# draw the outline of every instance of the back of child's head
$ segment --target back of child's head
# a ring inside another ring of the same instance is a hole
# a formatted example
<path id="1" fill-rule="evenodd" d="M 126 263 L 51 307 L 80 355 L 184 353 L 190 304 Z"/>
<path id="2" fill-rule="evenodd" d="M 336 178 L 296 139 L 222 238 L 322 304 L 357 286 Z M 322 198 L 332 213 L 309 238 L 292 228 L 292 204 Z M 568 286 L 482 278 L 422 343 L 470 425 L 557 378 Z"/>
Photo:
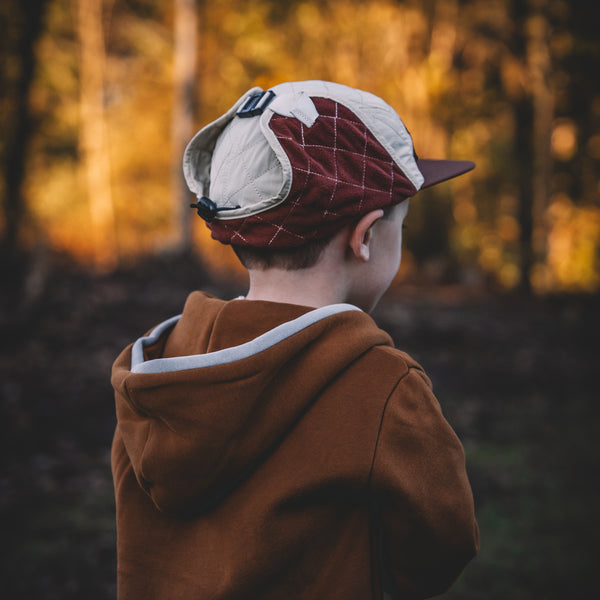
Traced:
<path id="1" fill-rule="evenodd" d="M 241 97 L 228 112 L 198 132 L 185 150 L 183 168 L 187 184 L 199 199 L 193 206 L 210 227 L 212 238 L 231 245 L 246 268 L 267 268 L 300 269 L 312 266 L 331 238 L 348 224 L 377 209 L 387 209 L 413 196 L 420 190 L 473 169 L 473 162 L 419 159 L 415 153 L 411 136 L 393 108 L 373 94 L 331 82 L 306 81 L 280 84 L 266 91 L 254 87 Z"/>

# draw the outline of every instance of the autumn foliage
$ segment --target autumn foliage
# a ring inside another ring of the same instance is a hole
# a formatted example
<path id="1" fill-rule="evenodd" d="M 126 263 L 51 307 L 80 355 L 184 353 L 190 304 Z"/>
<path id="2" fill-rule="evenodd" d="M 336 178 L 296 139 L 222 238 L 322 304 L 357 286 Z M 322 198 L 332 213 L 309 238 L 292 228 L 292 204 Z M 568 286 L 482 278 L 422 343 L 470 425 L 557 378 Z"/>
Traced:
<path id="1" fill-rule="evenodd" d="M 475 159 L 478 168 L 467 177 L 420 195 L 409 216 L 406 258 L 399 277 L 408 280 L 442 281 L 508 290 L 520 287 L 538 292 L 599 290 L 598 252 L 600 245 L 600 108 L 598 8 L 583 1 L 539 0 L 529 2 L 442 0 L 427 2 L 383 0 L 272 1 L 116 0 L 30 0 L 19 5 L 13 0 L 0 7 L 1 18 L 15 25 L 0 47 L 9 67 L 2 77 L 6 96 L 0 107 L 3 138 L 0 148 L 6 167 L 1 189 L 6 197 L 0 222 L 4 241 L 28 250 L 39 242 L 107 270 L 132 257 L 167 250 L 195 249 L 214 269 L 235 269 L 229 250 L 209 242 L 207 231 L 188 209 L 179 166 L 182 145 L 199 127 L 218 116 L 252 85 L 268 86 L 285 80 L 326 79 L 373 91 L 396 108 L 412 133 L 420 156 Z M 27 8 L 38 10 L 42 16 L 37 31 L 28 31 Z M 25 129 L 16 132 L 18 107 L 26 100 Z M 9 175 L 20 155 L 23 175 L 9 185 Z M 33 68 L 27 72 L 22 48 L 30 48 Z"/>

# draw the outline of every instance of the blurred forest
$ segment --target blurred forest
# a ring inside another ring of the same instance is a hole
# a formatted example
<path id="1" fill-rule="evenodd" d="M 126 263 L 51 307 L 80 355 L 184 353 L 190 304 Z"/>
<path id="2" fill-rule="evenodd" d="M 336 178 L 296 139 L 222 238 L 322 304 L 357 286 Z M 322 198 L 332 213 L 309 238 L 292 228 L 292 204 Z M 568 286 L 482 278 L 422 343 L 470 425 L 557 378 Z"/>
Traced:
<path id="1" fill-rule="evenodd" d="M 415 138 L 417 152 L 424 157 L 474 159 L 478 169 L 471 175 L 421 195 L 411 212 L 406 258 L 401 275 L 406 280 L 446 281 L 509 290 L 596 292 L 600 286 L 600 77 L 599 7 L 584 1 L 538 0 L 324 1 L 78 0 L 5 0 L 0 8 L 3 27 L 0 119 L 3 209 L 0 218 L 4 260 L 35 249 L 64 252 L 84 264 L 106 269 L 150 253 L 193 249 L 219 269 L 235 269 L 230 253 L 209 243 L 202 223 L 191 218 L 181 173 L 181 149 L 199 127 L 218 116 L 252 85 L 269 86 L 285 80 L 326 79 L 373 91 L 397 109 Z"/>
<path id="2" fill-rule="evenodd" d="M 420 193 L 408 216 L 403 262 L 396 281 L 374 316 L 429 372 L 447 417 L 465 443 L 482 535 L 482 552 L 445 598 L 471 600 L 587 598 L 594 576 L 600 528 L 596 514 L 600 498 L 597 392 L 594 387 L 600 329 L 600 4 L 581 0 L 221 0 L 4 0 L 0 5 L 0 166 L 0 417 L 2 421 L 0 503 L 3 537 L 2 576 L 4 592 L 19 598 L 115 598 L 115 533 L 109 449 L 114 423 L 109 367 L 121 348 L 159 321 L 180 311 L 187 293 L 200 287 L 226 298 L 244 291 L 245 280 L 229 249 L 216 244 L 191 209 L 181 173 L 181 150 L 198 128 L 218 116 L 252 85 L 267 87 L 286 80 L 326 79 L 375 92 L 396 108 L 412 134 L 420 157 L 473 159 L 478 167 L 467 176 Z"/>

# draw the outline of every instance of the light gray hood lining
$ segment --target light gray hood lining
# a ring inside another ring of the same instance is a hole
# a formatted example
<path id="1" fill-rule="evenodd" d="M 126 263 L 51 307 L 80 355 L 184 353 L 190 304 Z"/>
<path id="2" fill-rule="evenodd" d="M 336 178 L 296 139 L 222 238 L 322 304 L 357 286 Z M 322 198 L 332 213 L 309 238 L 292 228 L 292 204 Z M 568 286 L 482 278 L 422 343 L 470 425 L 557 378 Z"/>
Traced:
<path id="1" fill-rule="evenodd" d="M 149 374 L 167 373 L 223 365 L 246 359 L 272 347 L 278 343 L 305 329 L 321 320 L 339 313 L 349 311 L 361 311 L 357 306 L 342 303 L 330 305 L 315 309 L 293 320 L 284 323 L 250 341 L 243 344 L 220 350 L 203 354 L 145 360 L 143 349 L 156 343 L 163 333 L 174 326 L 182 316 L 180 314 L 164 321 L 154 328 L 150 334 L 140 338 L 133 344 L 131 356 L 131 372 Z"/>

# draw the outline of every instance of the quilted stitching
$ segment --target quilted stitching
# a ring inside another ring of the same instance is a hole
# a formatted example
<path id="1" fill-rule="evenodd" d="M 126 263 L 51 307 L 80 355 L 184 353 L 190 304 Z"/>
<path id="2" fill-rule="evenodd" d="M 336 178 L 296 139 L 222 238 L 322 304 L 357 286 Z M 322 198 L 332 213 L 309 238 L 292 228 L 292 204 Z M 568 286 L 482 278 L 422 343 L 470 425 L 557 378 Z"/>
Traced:
<path id="1" fill-rule="evenodd" d="M 350 219 L 374 209 L 390 205 L 416 193 L 416 188 L 396 164 L 389 153 L 355 114 L 344 106 L 329 99 L 312 97 L 320 115 L 313 127 L 307 129 L 299 120 L 273 115 L 269 124 L 289 158 L 292 168 L 292 186 L 287 200 L 273 209 L 241 219 L 214 221 L 209 225 L 215 238 L 228 243 L 276 247 L 294 247 L 312 239 L 328 237 Z"/>
<path id="2" fill-rule="evenodd" d="M 343 104 L 351 110 L 362 115 L 368 128 L 377 132 L 377 138 L 397 163 L 405 166 L 408 179 L 418 190 L 423 182 L 422 176 L 412 157 L 412 138 L 395 110 L 381 98 L 369 92 L 330 82 L 318 81 L 291 82 L 282 84 L 273 88 L 276 93 L 292 93 L 302 91 L 313 97 L 330 97 L 334 99 L 343 94 Z"/>
<path id="3" fill-rule="evenodd" d="M 272 185 L 268 185 L 275 179 L 281 180 L 280 166 L 276 156 L 258 129 L 252 123 L 248 122 L 248 134 L 244 143 L 239 144 L 239 132 L 233 133 L 231 127 L 227 127 L 223 133 L 215 154 L 221 156 L 213 162 L 219 165 L 218 170 L 211 174 L 211 183 L 209 196 L 221 206 L 233 207 L 239 204 L 236 197 L 242 196 L 245 204 L 256 204 L 271 198 Z M 243 177 L 231 175 L 234 173 L 244 173 Z M 274 177 L 262 179 L 272 172 Z M 220 147 L 225 148 L 225 152 L 220 153 Z M 263 164 L 257 164 L 259 156 Z M 239 128 L 239 120 L 235 123 Z"/>

